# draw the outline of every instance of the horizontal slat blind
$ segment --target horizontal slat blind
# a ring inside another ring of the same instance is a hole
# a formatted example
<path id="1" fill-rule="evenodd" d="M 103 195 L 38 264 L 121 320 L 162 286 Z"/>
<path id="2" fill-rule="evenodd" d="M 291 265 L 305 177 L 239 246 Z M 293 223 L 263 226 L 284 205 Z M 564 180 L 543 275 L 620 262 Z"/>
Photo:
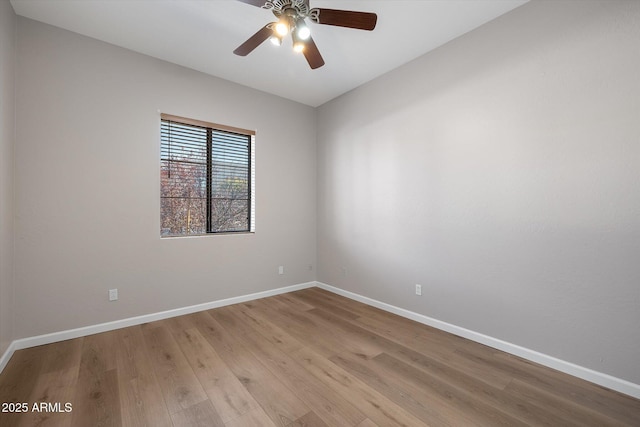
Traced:
<path id="1" fill-rule="evenodd" d="M 253 136 L 249 135 L 163 119 L 161 121 L 161 236 L 175 236 L 223 232 L 254 231 L 251 220 L 254 216 L 250 209 L 254 206 L 252 199 L 252 149 Z"/>
<path id="2" fill-rule="evenodd" d="M 236 134 L 222 131 L 212 130 L 211 179 L 211 203 L 212 207 L 211 224 L 212 232 L 221 231 L 249 231 L 249 159 L 250 137 L 246 135 Z"/>

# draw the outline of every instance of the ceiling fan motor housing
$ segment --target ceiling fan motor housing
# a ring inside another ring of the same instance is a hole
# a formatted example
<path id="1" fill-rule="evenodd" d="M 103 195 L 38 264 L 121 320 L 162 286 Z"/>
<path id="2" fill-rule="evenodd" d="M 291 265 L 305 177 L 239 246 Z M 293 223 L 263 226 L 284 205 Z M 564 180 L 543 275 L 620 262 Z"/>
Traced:
<path id="1" fill-rule="evenodd" d="M 277 18 L 284 16 L 300 19 L 310 18 L 314 22 L 318 21 L 319 9 L 310 9 L 308 0 L 267 0 L 262 7 L 263 8 L 271 10 Z"/>

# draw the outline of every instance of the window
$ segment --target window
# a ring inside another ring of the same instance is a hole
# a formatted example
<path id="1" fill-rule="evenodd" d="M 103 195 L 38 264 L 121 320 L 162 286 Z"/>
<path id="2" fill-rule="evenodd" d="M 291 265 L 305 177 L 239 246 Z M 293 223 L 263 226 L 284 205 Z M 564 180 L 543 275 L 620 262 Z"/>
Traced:
<path id="1" fill-rule="evenodd" d="M 196 235 L 202 235 L 212 233 L 255 232 L 254 173 L 254 152 L 255 132 L 174 116 L 161 114 L 161 237 Z"/>

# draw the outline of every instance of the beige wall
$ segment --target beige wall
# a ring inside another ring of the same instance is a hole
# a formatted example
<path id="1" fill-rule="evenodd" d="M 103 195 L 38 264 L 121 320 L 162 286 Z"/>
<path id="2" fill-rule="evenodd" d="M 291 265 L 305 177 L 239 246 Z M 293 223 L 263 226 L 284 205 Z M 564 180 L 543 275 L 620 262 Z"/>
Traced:
<path id="1" fill-rule="evenodd" d="M 640 384 L 640 133 L 640 1 L 533 1 L 472 32 L 319 108 L 318 128 L 318 280 L 375 299 Z M 414 284 L 422 284 L 422 297 L 415 296 Z"/>
<path id="2" fill-rule="evenodd" d="M 307 282 L 315 279 L 315 110 L 308 107 L 24 18 L 18 18 L 17 52 L 15 185 L 16 201 L 15 301 L 16 337 L 20 338 L 136 316 Z M 159 210 L 159 111 L 257 131 L 256 146 L 257 232 L 253 234 L 160 239 Z M 120 300 L 110 303 L 107 296 L 109 288 L 118 288 Z M 285 275 L 278 275 L 278 265 L 285 266 Z"/>
<path id="3" fill-rule="evenodd" d="M 0 0 L 0 356 L 4 353 L 13 339 L 13 240 L 14 224 L 13 220 L 14 212 L 13 179 L 14 121 L 15 117 L 14 98 L 15 28 L 16 16 L 8 0 Z"/>

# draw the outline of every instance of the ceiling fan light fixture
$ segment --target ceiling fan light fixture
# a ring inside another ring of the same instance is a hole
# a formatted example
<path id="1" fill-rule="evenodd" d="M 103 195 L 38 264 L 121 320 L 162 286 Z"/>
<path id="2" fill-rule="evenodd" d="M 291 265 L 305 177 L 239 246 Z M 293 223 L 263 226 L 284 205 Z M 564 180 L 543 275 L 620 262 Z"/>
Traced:
<path id="1" fill-rule="evenodd" d="M 276 33 L 274 33 L 270 38 L 271 43 L 276 46 L 280 46 L 282 45 L 283 37 Z"/>
<path id="2" fill-rule="evenodd" d="M 302 40 L 306 40 L 310 37 L 311 33 L 311 32 L 309 28 L 306 24 L 303 19 L 301 19 L 297 21 L 296 26 L 296 32 L 298 37 Z"/>
<path id="3" fill-rule="evenodd" d="M 275 26 L 275 31 L 278 35 L 282 37 L 286 36 L 289 32 L 290 28 L 290 25 L 287 18 L 286 17 L 282 17 Z"/>

